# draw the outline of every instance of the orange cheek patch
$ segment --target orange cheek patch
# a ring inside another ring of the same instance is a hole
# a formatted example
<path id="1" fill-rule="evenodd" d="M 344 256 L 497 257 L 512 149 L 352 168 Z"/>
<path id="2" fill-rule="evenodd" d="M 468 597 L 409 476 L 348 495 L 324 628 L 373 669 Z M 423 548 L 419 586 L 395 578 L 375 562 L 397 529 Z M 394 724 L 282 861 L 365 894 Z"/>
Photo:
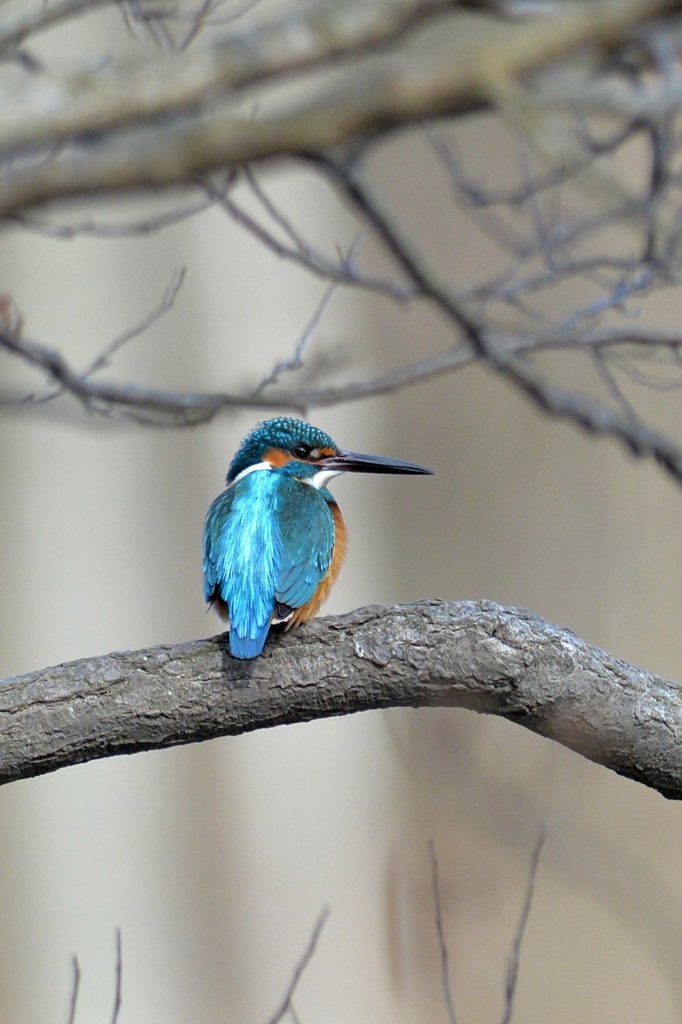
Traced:
<path id="1" fill-rule="evenodd" d="M 272 448 L 265 452 L 263 457 L 263 461 L 266 461 L 275 468 L 280 468 L 292 461 L 292 457 L 290 454 L 276 448 Z"/>

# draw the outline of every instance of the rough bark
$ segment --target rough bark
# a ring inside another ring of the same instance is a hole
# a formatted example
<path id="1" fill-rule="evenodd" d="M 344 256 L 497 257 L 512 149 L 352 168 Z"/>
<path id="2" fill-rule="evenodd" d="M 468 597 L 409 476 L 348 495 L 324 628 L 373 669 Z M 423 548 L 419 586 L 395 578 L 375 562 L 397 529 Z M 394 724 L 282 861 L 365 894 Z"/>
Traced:
<path id="1" fill-rule="evenodd" d="M 438 706 L 461 707 L 501 716 L 552 739 L 671 798 L 682 798 L 682 747 L 676 740 L 682 729 L 682 686 L 624 663 L 529 612 L 488 602 L 424 602 L 406 606 L 370 606 L 340 617 L 323 618 L 296 632 L 272 638 L 261 658 L 243 663 L 229 657 L 224 636 L 80 660 L 7 680 L 0 693 L 0 783 L 31 777 L 73 764 L 108 756 L 176 745 L 278 725 L 380 708 Z"/>

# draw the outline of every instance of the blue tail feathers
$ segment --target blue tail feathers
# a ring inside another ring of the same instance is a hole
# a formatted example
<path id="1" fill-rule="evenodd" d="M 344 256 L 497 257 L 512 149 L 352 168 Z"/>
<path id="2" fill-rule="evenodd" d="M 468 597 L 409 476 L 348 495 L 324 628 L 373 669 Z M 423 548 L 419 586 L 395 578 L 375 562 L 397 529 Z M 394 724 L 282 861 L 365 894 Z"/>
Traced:
<path id="1" fill-rule="evenodd" d="M 270 626 L 268 621 L 255 637 L 238 635 L 233 626 L 230 630 L 229 635 L 229 645 L 232 656 L 238 659 L 247 660 L 257 657 L 262 651 L 265 644 Z"/>

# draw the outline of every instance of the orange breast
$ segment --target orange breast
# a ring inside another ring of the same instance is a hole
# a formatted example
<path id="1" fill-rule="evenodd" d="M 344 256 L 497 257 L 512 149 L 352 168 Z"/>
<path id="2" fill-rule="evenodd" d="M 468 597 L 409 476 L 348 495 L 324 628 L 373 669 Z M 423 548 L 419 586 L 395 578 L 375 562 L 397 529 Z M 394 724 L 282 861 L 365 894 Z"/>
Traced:
<path id="1" fill-rule="evenodd" d="M 320 607 L 327 598 L 338 576 L 345 557 L 347 546 L 347 533 L 340 509 L 336 503 L 331 503 L 330 506 L 334 520 L 335 528 L 335 542 L 330 565 L 327 574 L 321 582 L 311 600 L 294 611 L 287 624 L 288 629 L 310 620 L 316 615 Z"/>

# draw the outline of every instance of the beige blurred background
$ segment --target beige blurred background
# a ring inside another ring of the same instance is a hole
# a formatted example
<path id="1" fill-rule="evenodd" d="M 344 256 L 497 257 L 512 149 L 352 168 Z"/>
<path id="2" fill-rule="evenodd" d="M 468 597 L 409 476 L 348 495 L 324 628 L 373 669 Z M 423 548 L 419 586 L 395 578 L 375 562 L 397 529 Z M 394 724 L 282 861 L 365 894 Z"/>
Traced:
<path id="1" fill-rule="evenodd" d="M 332 913 L 294 999 L 300 1021 L 344 1024 L 444 1022 L 428 843 L 435 843 L 459 1024 L 483 1024 L 500 1020 L 506 967 L 538 828 L 546 822 L 547 837 L 522 956 L 515 1017 L 518 1024 L 652 1021 L 674 1024 L 682 1019 L 682 925 L 681 815 L 678 806 L 517 727 L 464 711 L 422 710 L 366 714 L 78 767 L 0 790 L 0 1019 L 15 1024 L 66 1020 L 74 953 L 82 970 L 78 1024 L 110 1019 L 118 926 L 123 943 L 123 1024 L 265 1022 L 275 1012 L 323 906 Z M 343 478 L 334 485 L 351 533 L 350 556 L 327 610 L 338 613 L 366 603 L 483 597 L 530 608 L 622 658 L 681 680 L 679 536 L 682 494 L 655 469 L 538 414 L 489 373 L 469 372 L 387 398 L 313 413 L 311 418 L 347 447 L 424 462 L 436 470 L 434 479 Z M 104 651 L 207 636 L 220 630 L 202 602 L 200 536 L 204 511 L 220 488 L 232 452 L 254 416 L 226 416 L 193 431 L 153 430 L 88 416 L 70 403 L 1 413 L 2 677 Z M 79 366 L 152 308 L 178 266 L 188 269 L 173 311 L 118 356 L 112 375 L 170 387 L 225 390 L 258 380 L 276 360 L 289 355 L 326 286 L 274 257 L 220 213 L 212 212 L 155 237 L 126 241 L 59 241 L 12 229 L 4 231 L 1 287 L 24 312 L 26 335 L 57 345 Z M 338 374 L 350 379 L 448 344 L 445 329 L 433 317 L 338 290 L 316 333 L 313 351 L 343 355 Z M 373 177 L 462 280 L 474 279 L 489 254 L 474 245 L 449 201 L 447 184 L 419 140 L 395 141 L 373 162 Z M 354 239 L 354 223 L 325 189 L 300 170 L 273 169 L 261 178 L 303 232 L 332 248 Z M 103 17 L 44 40 L 44 53 L 65 59 L 114 23 Z M 466 142 L 485 165 L 500 166 L 506 146 L 488 127 L 470 125 Z M 3 380 L 37 382 L 4 360 Z M 661 311 L 662 322 L 675 322 L 675 297 Z M 360 239 L 364 266 L 372 266 L 372 245 Z M 674 395 L 667 425 L 682 426 Z M 643 412 L 660 399 L 641 393 Z"/>

